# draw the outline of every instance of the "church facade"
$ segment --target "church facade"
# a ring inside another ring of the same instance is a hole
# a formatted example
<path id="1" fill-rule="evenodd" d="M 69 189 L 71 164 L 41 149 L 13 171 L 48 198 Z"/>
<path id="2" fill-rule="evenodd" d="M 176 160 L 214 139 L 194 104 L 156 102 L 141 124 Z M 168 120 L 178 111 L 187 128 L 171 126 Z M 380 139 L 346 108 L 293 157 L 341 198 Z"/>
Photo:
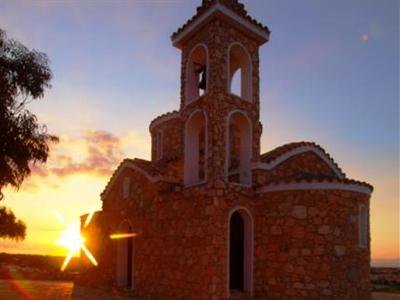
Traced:
<path id="1" fill-rule="evenodd" d="M 297 142 L 284 145 L 265 153 L 260 153 L 260 139 L 261 135 L 259 81 L 259 47 L 269 40 L 270 32 L 268 28 L 250 17 L 242 4 L 235 0 L 203 0 L 195 15 L 172 35 L 172 44 L 182 52 L 181 75 L 181 100 L 179 110 L 164 114 L 154 119 L 149 126 L 152 139 L 152 160 L 126 159 L 118 166 L 101 195 L 102 210 L 96 213 L 90 225 L 81 231 L 99 264 L 82 273 L 78 281 L 97 287 L 116 287 L 131 291 L 132 295 L 147 299 L 371 299 L 370 272 L 369 200 L 373 189 L 369 184 L 349 179 L 323 147 L 311 142 Z M 135 233 L 134 237 L 113 240 L 109 236 L 116 233 Z M 240 72 L 239 92 L 233 93 L 232 80 Z"/>

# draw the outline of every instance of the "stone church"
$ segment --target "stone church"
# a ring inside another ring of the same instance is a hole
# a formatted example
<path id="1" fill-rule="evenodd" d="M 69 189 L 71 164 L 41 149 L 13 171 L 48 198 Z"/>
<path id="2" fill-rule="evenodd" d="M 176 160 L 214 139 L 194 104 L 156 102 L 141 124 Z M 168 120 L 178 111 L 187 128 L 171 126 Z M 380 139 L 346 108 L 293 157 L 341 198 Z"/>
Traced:
<path id="1" fill-rule="evenodd" d="M 91 267 L 81 274 L 78 282 L 98 287 L 122 289 L 141 299 L 280 299 L 371 299 L 370 273 L 369 201 L 373 186 L 349 178 L 322 147 L 312 142 L 296 142 L 284 145 L 265 153 L 260 153 L 260 139 L 263 127 L 260 121 L 259 48 L 270 40 L 270 29 L 249 16 L 243 5 L 236 0 L 203 0 L 193 16 L 171 36 L 172 45 L 181 51 L 181 96 L 179 109 L 159 116 L 152 120 L 149 127 L 152 139 L 151 161 L 136 158 L 123 160 L 114 172 L 101 195 L 102 210 L 96 213 L 90 225 L 82 230 L 88 246 L 100 264 L 96 267 Z M 111 239 L 110 235 L 116 233 L 136 233 L 134 237 Z M 233 92 L 233 79 L 239 73 L 238 92 Z"/>

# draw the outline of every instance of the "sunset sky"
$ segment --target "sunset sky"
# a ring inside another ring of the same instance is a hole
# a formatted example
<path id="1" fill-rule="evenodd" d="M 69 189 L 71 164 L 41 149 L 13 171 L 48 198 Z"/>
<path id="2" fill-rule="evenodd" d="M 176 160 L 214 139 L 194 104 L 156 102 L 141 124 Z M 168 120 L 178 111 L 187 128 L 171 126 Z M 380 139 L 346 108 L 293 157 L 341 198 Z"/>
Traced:
<path id="1" fill-rule="evenodd" d="M 18 243 L 0 239 L 0 252 L 50 254 L 64 254 L 66 250 L 54 244 L 65 226 L 54 216 L 59 212 L 68 223 L 78 220 L 79 215 L 101 207 L 100 194 L 113 171 L 124 157 L 150 158 L 149 122 L 158 115 L 178 108 L 180 83 L 180 51 L 171 45 L 170 35 L 194 14 L 201 0 L 99 1 L 30 1 L 1 0 L 0 5 L 0 28 L 7 30 L 7 35 L 48 54 L 53 75 L 52 87 L 41 100 L 30 104 L 29 108 L 37 114 L 40 122 L 47 124 L 48 131 L 60 137 L 60 143 L 53 146 L 48 165 L 35 167 L 32 176 L 24 182 L 19 192 L 8 188 L 3 204 L 11 208 L 17 216 L 26 222 L 28 228 L 26 240 Z M 316 142 L 329 152 L 350 178 L 367 181 L 375 187 L 371 200 L 372 261 L 379 264 L 381 259 L 399 259 L 399 4 L 398 0 L 302 0 L 242 0 L 250 14 L 269 27 L 272 32 L 270 41 L 260 49 L 261 86 L 261 120 L 264 126 L 262 145 L 263 152 L 288 142 L 305 140 Z"/>

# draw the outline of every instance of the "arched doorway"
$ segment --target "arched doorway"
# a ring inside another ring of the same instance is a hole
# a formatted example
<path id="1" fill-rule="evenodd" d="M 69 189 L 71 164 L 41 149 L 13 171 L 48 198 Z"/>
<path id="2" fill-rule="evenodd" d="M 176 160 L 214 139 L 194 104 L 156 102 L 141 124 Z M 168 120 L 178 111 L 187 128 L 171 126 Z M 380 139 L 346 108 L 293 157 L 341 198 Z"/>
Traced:
<path id="1" fill-rule="evenodd" d="M 252 273 L 253 265 L 252 267 L 253 259 L 253 222 L 250 214 L 248 210 L 244 208 L 237 208 L 230 213 L 229 220 L 229 240 L 228 245 L 229 249 L 228 262 L 229 269 L 228 274 L 228 281 L 229 293 L 244 292 L 252 294 L 252 283 L 253 277 Z"/>
<path id="2" fill-rule="evenodd" d="M 243 291 L 244 287 L 244 224 L 243 220 L 238 210 L 232 214 L 230 222 L 230 259 L 229 263 L 230 267 L 230 280 L 229 285 L 231 291 Z"/>
<path id="3" fill-rule="evenodd" d="M 117 239 L 117 282 L 118 286 L 129 289 L 134 289 L 134 248 L 133 237 Z M 132 233 L 132 228 L 128 222 L 124 221 L 120 226 L 119 233 Z"/>

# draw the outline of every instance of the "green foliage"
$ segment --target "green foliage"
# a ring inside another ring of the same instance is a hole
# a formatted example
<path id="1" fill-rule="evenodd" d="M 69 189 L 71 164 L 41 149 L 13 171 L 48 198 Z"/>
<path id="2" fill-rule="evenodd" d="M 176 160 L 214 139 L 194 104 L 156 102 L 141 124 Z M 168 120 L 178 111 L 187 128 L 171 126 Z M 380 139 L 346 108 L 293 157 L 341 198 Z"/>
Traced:
<path id="1" fill-rule="evenodd" d="M 38 162 L 43 163 L 47 161 L 49 150 L 48 142 L 59 141 L 57 137 L 47 133 L 46 127 L 38 123 L 36 116 L 26 109 L 26 105 L 33 100 L 43 97 L 45 89 L 50 88 L 50 82 L 52 75 L 49 66 L 47 56 L 43 53 L 29 49 L 17 41 L 7 38 L 5 32 L 0 29 L 0 201 L 3 197 L 2 190 L 8 185 L 18 189 L 25 178 L 30 174 L 32 165 Z M 16 222 L 13 228 L 9 222 L 10 230 L 17 230 L 18 235 L 0 230 L 0 236 L 6 236 L 15 238 L 18 236 L 23 238 L 25 230 L 23 223 L 17 222 L 10 211 L 1 210 L 0 221 L 4 217 Z"/>
<path id="2" fill-rule="evenodd" d="M 25 108 L 26 104 L 33 99 L 37 99 L 43 96 L 45 89 L 50 87 L 50 82 L 52 75 L 49 68 L 47 56 L 43 53 L 38 52 L 34 50 L 30 50 L 19 42 L 7 38 L 4 31 L 0 30 L 0 142 L 0 197 L 2 197 L 1 190 L 8 185 L 18 188 L 26 176 L 30 174 L 30 167 L 32 163 L 41 162 L 46 162 L 49 152 L 48 141 L 57 141 L 57 137 L 47 133 L 45 126 L 38 124 L 36 116 Z"/>

